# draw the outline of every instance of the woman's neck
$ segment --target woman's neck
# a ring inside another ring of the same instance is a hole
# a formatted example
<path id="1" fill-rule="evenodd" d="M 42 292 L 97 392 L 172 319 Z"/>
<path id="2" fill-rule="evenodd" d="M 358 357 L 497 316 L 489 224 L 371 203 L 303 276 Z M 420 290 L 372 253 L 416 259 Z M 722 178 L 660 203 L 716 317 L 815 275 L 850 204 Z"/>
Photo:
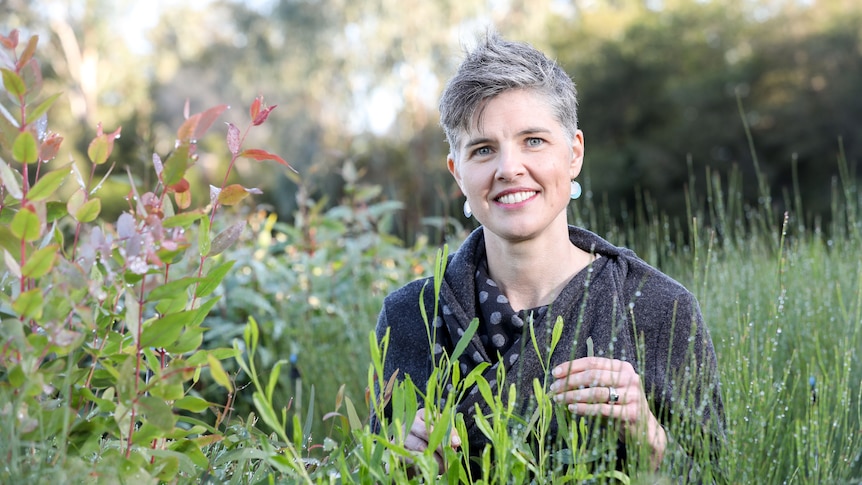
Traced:
<path id="1" fill-rule="evenodd" d="M 573 245 L 568 238 L 568 227 L 566 226 L 565 235 L 512 243 L 486 234 L 485 242 L 490 276 L 508 299 L 513 309 L 518 311 L 552 303 L 556 297 L 572 277 L 592 262 L 593 255 Z"/>

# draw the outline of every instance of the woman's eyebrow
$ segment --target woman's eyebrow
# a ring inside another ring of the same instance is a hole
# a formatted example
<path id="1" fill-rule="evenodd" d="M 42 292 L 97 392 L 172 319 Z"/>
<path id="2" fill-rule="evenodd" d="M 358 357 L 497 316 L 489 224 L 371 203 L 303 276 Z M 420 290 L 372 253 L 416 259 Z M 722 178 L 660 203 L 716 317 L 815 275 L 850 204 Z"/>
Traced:
<path id="1" fill-rule="evenodd" d="M 540 127 L 528 127 L 523 129 L 516 133 L 516 136 L 519 137 L 540 133 L 551 133 L 551 130 L 546 128 Z M 464 145 L 464 149 L 468 149 L 478 145 L 489 143 L 493 141 L 490 137 L 480 137 L 468 140 Z"/>
<path id="2" fill-rule="evenodd" d="M 469 140 L 465 143 L 464 148 L 466 150 L 478 145 L 486 144 L 492 142 L 491 138 L 485 137 L 475 138 Z"/>
<path id="3" fill-rule="evenodd" d="M 529 135 L 539 133 L 551 133 L 551 130 L 545 128 L 537 127 L 528 127 L 518 132 L 516 135 L 520 137 L 521 136 Z"/>

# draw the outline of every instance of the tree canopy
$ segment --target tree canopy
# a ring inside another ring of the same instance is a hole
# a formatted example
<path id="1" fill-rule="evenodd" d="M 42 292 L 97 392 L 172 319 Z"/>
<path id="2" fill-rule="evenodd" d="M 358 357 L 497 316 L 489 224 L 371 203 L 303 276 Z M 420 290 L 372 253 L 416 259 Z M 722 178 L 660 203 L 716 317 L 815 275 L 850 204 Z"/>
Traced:
<path id="1" fill-rule="evenodd" d="M 0 4 L 0 29 L 18 28 L 46 39 L 57 79 L 73 80 L 60 88 L 68 94 L 69 104 L 52 109 L 53 124 L 75 139 L 86 139 L 100 121 L 107 129 L 124 126 L 115 157 L 145 178 L 148 153 L 171 151 L 171 146 L 154 146 L 183 115 L 172 111 L 184 97 L 197 109 L 220 103 L 234 104 L 262 93 L 280 108 L 261 136 L 299 171 L 299 177 L 251 164 L 237 166 L 244 179 L 260 186 L 271 209 L 286 219 L 312 200 L 333 203 L 342 197 L 344 166 L 355 166 L 366 184 L 381 186 L 383 197 L 404 202 L 405 209 L 391 230 L 408 241 L 429 230 L 427 218 L 459 221 L 460 194 L 445 169 L 446 142 L 437 124 L 436 98 L 467 47 L 490 27 L 512 39 L 528 41 L 557 58 L 579 86 L 581 126 L 587 139 L 586 187 L 613 210 L 634 204 L 638 191 L 648 195 L 662 210 L 683 218 L 685 185 L 704 186 L 707 172 L 723 175 L 735 170 L 742 174 L 748 199 L 758 199 L 756 164 L 776 193 L 798 186 L 808 204 L 800 216 L 809 223 L 829 206 L 839 155 L 846 157 L 853 177 L 862 152 L 862 101 L 856 88 L 862 84 L 862 6 L 853 0 L 611 1 L 439 0 L 405 5 L 388 0 L 277 0 L 249 3 L 227 0 L 163 4 L 157 22 L 145 31 L 148 49 L 135 45 L 121 29 L 131 24 L 122 17 L 134 3 L 88 0 L 75 8 L 65 8 L 65 2 L 9 0 Z M 197 198 L 205 198 L 211 173 L 227 160 L 200 160 L 194 189 Z M 87 147 L 76 146 L 70 155 L 77 158 Z M 117 177 L 117 195 L 123 194 L 123 177 Z M 749 126 L 754 150 L 750 147 L 745 125 Z"/>

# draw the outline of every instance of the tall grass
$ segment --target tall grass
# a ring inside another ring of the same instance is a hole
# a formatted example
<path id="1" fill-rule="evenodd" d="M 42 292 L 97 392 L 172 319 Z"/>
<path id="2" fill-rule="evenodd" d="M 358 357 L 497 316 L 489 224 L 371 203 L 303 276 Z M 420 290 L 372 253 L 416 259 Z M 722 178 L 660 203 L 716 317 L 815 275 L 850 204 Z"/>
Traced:
<path id="1" fill-rule="evenodd" d="M 725 403 L 728 439 L 718 465 L 730 483 L 859 483 L 862 479 L 862 363 L 857 351 L 862 348 L 862 223 L 859 219 L 860 195 L 846 160 L 838 158 L 831 214 L 806 214 L 797 186 L 775 199 L 764 180 L 757 181 L 762 195 L 754 205 L 744 203 L 740 171 L 706 172 L 702 188 L 693 173 L 686 189 L 688 217 L 683 221 L 667 218 L 646 194 L 640 194 L 633 210 L 615 210 L 591 197 L 588 184 L 585 198 L 571 205 L 570 221 L 634 250 L 646 260 L 685 284 L 698 298 L 716 349 Z M 236 286 L 247 285 L 270 304 L 253 310 L 263 329 L 272 332 L 266 344 L 272 359 L 299 353 L 303 380 L 298 384 L 285 376 L 279 384 L 280 394 L 302 410 L 295 425 L 312 431 L 304 452 L 340 464 L 342 481 L 407 479 L 408 473 L 394 458 L 408 453 L 396 443 L 382 444 L 383 438 L 360 430 L 368 411 L 364 394 L 372 357 L 365 351 L 383 297 L 388 290 L 431 271 L 435 249 L 422 246 L 406 248 L 382 235 L 382 224 L 350 225 L 356 205 L 346 204 L 336 211 L 289 226 L 264 226 L 260 234 L 283 234 L 271 240 L 265 237 L 243 256 L 251 269 L 239 273 Z M 491 428 L 515 453 L 490 456 L 496 470 L 506 470 L 510 479 L 528 469 L 524 463 L 504 462 L 525 450 L 517 438 Z M 426 389 L 409 388 L 395 393 L 405 417 L 415 408 L 406 404 L 412 391 L 422 400 Z M 417 458 L 421 477 L 434 479 L 432 458 Z M 627 470 L 633 483 L 661 479 L 639 469 Z M 454 471 L 442 479 L 469 482 L 482 479 Z M 310 250 L 303 242 L 310 229 L 316 230 L 318 247 Z M 459 418 L 444 408 L 450 426 L 457 426 Z M 489 483 L 505 482 L 505 474 L 485 477 Z M 242 306 L 228 302 L 227 316 Z M 351 413 L 344 408 L 345 396 L 351 396 Z M 391 457 L 388 471 L 380 467 L 385 457 Z M 353 228 L 349 237 L 339 235 L 345 226 Z M 308 402 L 312 387 L 316 388 L 314 403 Z M 456 245 L 464 233 L 452 235 Z M 548 480 L 558 472 L 549 467 Z"/>
<path id="2" fill-rule="evenodd" d="M 606 206 L 597 211 L 590 199 L 572 214 L 577 223 L 590 226 L 616 243 L 632 247 L 644 258 L 688 286 L 697 295 L 717 351 L 728 423 L 729 444 L 721 459 L 730 483 L 859 483 L 862 479 L 862 366 L 858 352 L 862 349 L 862 223 L 859 219 L 860 196 L 851 170 L 842 155 L 838 159 L 831 214 L 804 214 L 796 180 L 792 192 L 783 192 L 783 204 L 777 204 L 761 179 L 759 206 L 742 204 L 741 177 L 733 170 L 723 180 L 715 173 L 707 172 L 705 198 L 698 198 L 693 175 L 687 187 L 689 224 L 672 223 L 655 210 L 647 195 L 641 195 L 635 211 L 616 224 L 594 214 L 610 214 Z M 790 209 L 780 217 L 776 215 L 780 206 Z"/>

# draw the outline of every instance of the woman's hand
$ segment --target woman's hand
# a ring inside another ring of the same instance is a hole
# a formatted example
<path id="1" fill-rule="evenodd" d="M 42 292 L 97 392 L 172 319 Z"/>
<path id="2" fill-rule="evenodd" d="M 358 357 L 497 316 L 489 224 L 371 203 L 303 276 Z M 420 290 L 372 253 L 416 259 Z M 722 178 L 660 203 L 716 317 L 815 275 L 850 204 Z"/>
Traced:
<path id="1" fill-rule="evenodd" d="M 551 371 L 555 379 L 550 388 L 556 402 L 566 404 L 573 414 L 588 416 L 602 415 L 620 421 L 628 435 L 638 436 L 644 433 L 652 449 L 653 465 L 657 468 L 663 456 L 667 442 L 665 431 L 651 411 L 645 397 L 640 377 L 629 362 L 599 357 L 585 357 L 560 364 Z"/>
<path id="2" fill-rule="evenodd" d="M 427 449 L 429 438 L 434 428 L 429 429 L 425 419 L 426 412 L 423 407 L 417 411 L 404 443 L 404 447 L 410 451 L 423 452 Z M 444 459 L 443 444 L 435 450 L 434 456 L 438 464 L 438 469 L 440 473 L 446 472 L 446 464 Z M 453 428 L 450 441 L 452 449 L 459 449 L 461 441 L 457 431 Z"/>

